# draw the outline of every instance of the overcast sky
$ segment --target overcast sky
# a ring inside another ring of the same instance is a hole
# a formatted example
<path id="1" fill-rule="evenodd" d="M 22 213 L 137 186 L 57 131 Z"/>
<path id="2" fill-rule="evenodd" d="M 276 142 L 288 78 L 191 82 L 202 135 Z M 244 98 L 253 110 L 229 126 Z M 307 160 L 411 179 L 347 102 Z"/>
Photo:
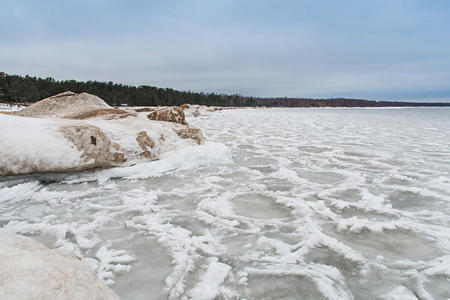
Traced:
<path id="1" fill-rule="evenodd" d="M 261 0 L 169 1 L 120 1 L 116 0 L 40 1 L 1 0 L 0 5 L 0 70 L 8 73 L 65 79 L 110 81 L 136 85 L 148 85 L 186 90 L 259 96 L 316 97 L 352 97 L 372 99 L 424 99 L 428 101 L 450 99 L 450 0 L 319 0 L 269 1 Z"/>

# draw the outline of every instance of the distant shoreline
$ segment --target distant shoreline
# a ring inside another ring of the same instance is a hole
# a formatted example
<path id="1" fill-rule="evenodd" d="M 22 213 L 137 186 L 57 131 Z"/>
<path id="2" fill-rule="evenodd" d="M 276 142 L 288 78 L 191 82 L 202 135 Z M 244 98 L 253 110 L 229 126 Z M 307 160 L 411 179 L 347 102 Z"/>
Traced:
<path id="1" fill-rule="evenodd" d="M 97 95 L 108 104 L 112 106 L 179 106 L 185 103 L 221 107 L 298 107 L 302 108 L 337 107 L 450 107 L 450 102 L 418 102 L 396 101 L 380 101 L 360 99 L 340 98 L 303 98 L 273 97 L 268 98 L 247 96 L 185 91 L 180 91 L 169 88 L 161 88 L 149 86 L 135 86 L 119 84 L 111 82 L 104 82 L 90 81 L 82 82 L 74 80 L 62 80 L 58 81 L 52 78 L 41 78 L 26 76 L 10 75 L 0 71 L 0 103 L 33 103 L 56 94 L 70 90 L 76 93 L 84 92 Z"/>
<path id="2" fill-rule="evenodd" d="M 311 106 L 210 106 L 213 107 L 222 107 L 226 109 L 293 109 L 297 108 L 320 109 L 393 109 L 416 108 L 429 108 L 450 107 L 450 103 L 436 103 L 437 105 L 419 105 L 387 106 L 323 106 L 319 107 Z M 29 102 L 27 103 L 22 103 L 6 102 L 2 101 L 0 104 L 0 112 L 5 113 L 19 110 L 33 104 Z M 134 108 L 156 107 L 154 106 L 147 106 L 132 106 Z M 122 107 L 125 108 L 130 106 L 122 105 L 118 107 Z M 155 106 L 158 107 L 166 107 L 164 106 Z M 191 103 L 187 103 L 191 105 Z"/>

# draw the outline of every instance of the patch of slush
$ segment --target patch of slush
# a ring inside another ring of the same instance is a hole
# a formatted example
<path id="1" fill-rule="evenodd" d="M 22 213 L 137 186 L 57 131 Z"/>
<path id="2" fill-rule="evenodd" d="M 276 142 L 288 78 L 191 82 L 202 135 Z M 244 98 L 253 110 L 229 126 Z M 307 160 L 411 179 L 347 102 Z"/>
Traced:
<path id="1" fill-rule="evenodd" d="M 446 299 L 450 298 L 450 169 L 449 109 L 296 109 L 230 110 L 199 118 L 191 118 L 189 122 L 202 128 L 209 141 L 203 145 L 179 149 L 162 155 L 160 160 L 128 167 L 70 174 L 40 174 L 3 178 L 0 182 L 0 230 L 25 234 L 52 248 L 68 249 L 85 258 L 98 275 L 124 299 Z"/>

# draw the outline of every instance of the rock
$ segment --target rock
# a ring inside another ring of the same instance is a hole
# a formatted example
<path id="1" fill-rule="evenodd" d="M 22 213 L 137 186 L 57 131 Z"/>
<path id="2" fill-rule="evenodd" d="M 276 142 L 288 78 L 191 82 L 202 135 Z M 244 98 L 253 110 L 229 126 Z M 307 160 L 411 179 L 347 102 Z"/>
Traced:
<path id="1" fill-rule="evenodd" d="M 92 125 L 79 125 L 77 126 L 68 126 L 60 128 L 65 138 L 74 144 L 81 153 L 81 157 L 86 163 L 92 160 L 94 167 L 103 167 L 116 166 L 126 161 L 124 154 L 119 151 L 121 146 L 117 144 L 113 144 L 100 128 Z"/>
<path id="2" fill-rule="evenodd" d="M 155 147 L 155 143 L 151 137 L 149 137 L 145 131 L 140 131 L 142 132 L 139 132 L 136 138 L 136 140 L 141 148 L 145 151 L 140 154 L 146 158 L 150 159 L 154 159 L 155 157 L 154 153 L 151 150 Z"/>
<path id="3" fill-rule="evenodd" d="M 200 112 L 199 109 L 197 109 L 191 114 L 195 117 L 196 117 L 200 116 Z"/>
<path id="4" fill-rule="evenodd" d="M 68 91 L 42 100 L 31 105 L 19 111 L 13 113 L 13 115 L 19 116 L 41 118 L 54 118 L 77 119 L 86 119 L 101 116 L 105 119 L 111 119 L 128 117 L 133 114 L 117 108 L 113 108 L 100 98 L 94 95 L 86 93 L 75 93 Z"/>
<path id="5" fill-rule="evenodd" d="M 142 107 L 144 108 L 138 108 L 134 110 L 137 112 L 150 112 L 155 110 L 155 108 L 147 107 Z"/>
<path id="6" fill-rule="evenodd" d="M 75 300 L 80 299 L 96 299 L 101 300 L 120 299 L 115 293 L 101 281 L 97 277 L 87 263 L 77 257 L 73 253 L 61 250 L 51 250 L 29 238 L 11 233 L 2 232 L 0 236 L 0 299 L 70 299 Z"/>
<path id="7" fill-rule="evenodd" d="M 187 125 L 179 129 L 175 129 L 175 131 L 178 135 L 179 136 L 184 139 L 191 139 L 195 140 L 199 144 L 201 144 L 205 139 L 200 128 L 199 130 L 199 128 L 192 126 Z"/>
<path id="8" fill-rule="evenodd" d="M 147 116 L 151 120 L 173 122 L 181 124 L 187 125 L 184 112 L 182 108 L 174 106 L 175 107 L 167 107 L 155 110 Z"/>
<path id="9" fill-rule="evenodd" d="M 182 104 L 180 107 L 180 108 L 185 109 L 186 109 L 190 108 L 190 105 L 188 104 Z"/>

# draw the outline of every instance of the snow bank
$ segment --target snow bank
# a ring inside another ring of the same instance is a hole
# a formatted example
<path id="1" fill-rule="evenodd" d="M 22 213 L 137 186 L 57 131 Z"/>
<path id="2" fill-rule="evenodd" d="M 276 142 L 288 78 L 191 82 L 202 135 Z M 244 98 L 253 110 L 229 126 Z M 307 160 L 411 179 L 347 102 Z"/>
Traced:
<path id="1" fill-rule="evenodd" d="M 61 250 L 51 250 L 36 242 L 30 238 L 10 233 L 0 233 L 0 285 L 0 299 L 120 299 L 117 295 L 101 281 L 95 276 L 91 268 L 72 253 Z"/>
<path id="2" fill-rule="evenodd" d="M 83 93 L 77 94 L 67 92 L 43 100 L 34 104 L 27 108 L 12 115 L 0 114 L 0 121 L 0 175 L 12 175 L 39 172 L 52 172 L 77 171 L 95 168 L 104 168 L 118 166 L 129 166 L 139 162 L 159 159 L 161 153 L 202 143 L 204 139 L 201 129 L 185 124 L 150 120 L 143 114 L 133 114 L 124 111 L 111 113 L 111 111 L 121 111 L 110 107 L 102 100 L 95 96 Z"/>
<path id="3" fill-rule="evenodd" d="M 109 106 L 107 103 L 97 96 L 86 93 L 75 93 L 68 91 L 42 100 L 31 105 L 19 111 L 13 113 L 14 115 L 27 117 L 44 118 L 57 118 L 80 119 L 84 119 L 101 115 L 108 115 L 124 117 L 130 114 L 120 109 L 115 109 Z"/>

